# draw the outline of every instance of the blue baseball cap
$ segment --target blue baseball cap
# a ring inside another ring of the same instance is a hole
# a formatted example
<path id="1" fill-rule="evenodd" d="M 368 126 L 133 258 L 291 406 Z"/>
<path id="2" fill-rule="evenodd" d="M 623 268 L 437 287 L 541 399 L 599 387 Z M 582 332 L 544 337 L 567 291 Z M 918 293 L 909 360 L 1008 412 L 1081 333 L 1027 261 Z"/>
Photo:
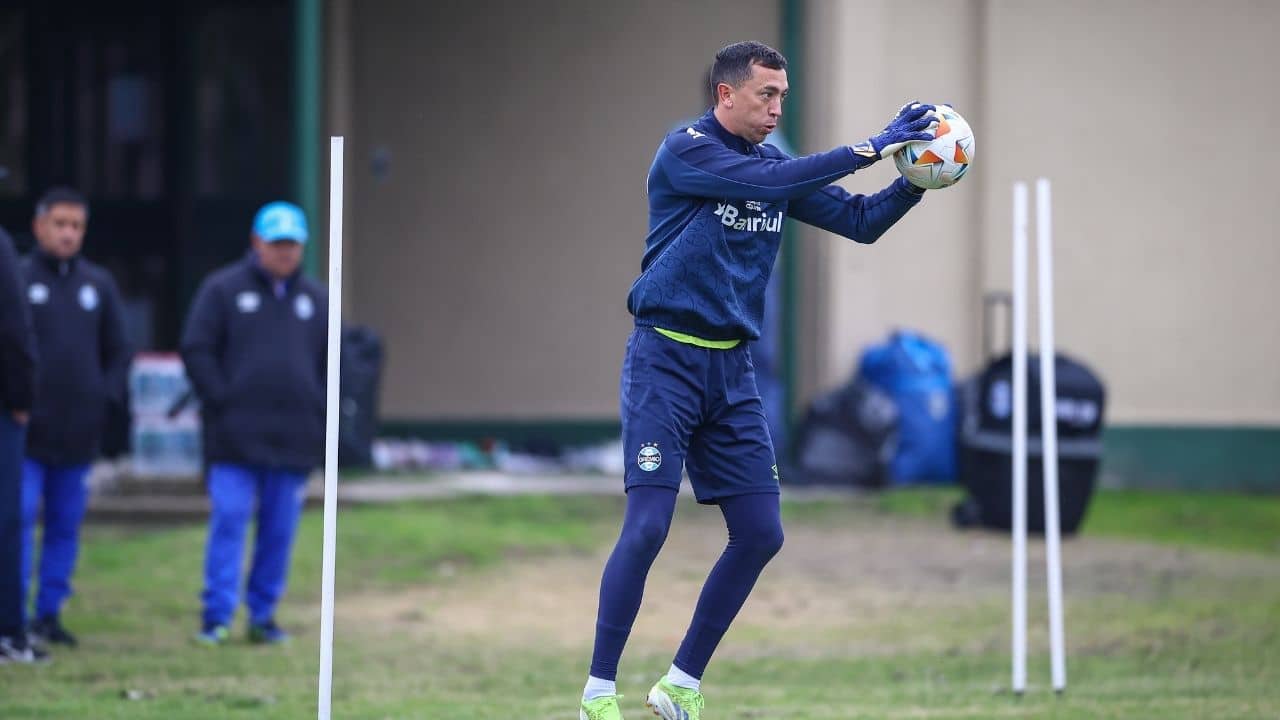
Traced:
<path id="1" fill-rule="evenodd" d="M 301 208 L 289 202 L 277 201 L 263 206 L 256 214 L 253 225 L 253 232 L 266 242 L 273 242 L 281 240 L 292 240 L 304 244 L 308 238 L 307 224 L 305 215 Z"/>

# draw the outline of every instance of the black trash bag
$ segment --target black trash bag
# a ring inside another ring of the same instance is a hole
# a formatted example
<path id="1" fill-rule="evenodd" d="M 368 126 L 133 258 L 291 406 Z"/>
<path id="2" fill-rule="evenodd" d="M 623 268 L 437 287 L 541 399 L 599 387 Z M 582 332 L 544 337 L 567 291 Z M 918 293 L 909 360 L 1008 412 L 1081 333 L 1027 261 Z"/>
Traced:
<path id="1" fill-rule="evenodd" d="M 890 479 L 890 464 L 896 449 L 898 416 L 894 401 L 885 393 L 863 381 L 855 380 L 844 387 L 816 398 L 809 408 L 797 434 L 794 450 L 794 461 L 782 479 L 789 484 L 878 488 L 887 485 Z"/>
<path id="2" fill-rule="evenodd" d="M 378 403 L 380 383 L 384 360 L 383 342 L 373 330 L 364 326 L 352 326 L 343 329 L 341 349 L 339 437 L 339 465 L 343 467 L 368 467 L 372 465 L 372 449 L 379 422 Z"/>

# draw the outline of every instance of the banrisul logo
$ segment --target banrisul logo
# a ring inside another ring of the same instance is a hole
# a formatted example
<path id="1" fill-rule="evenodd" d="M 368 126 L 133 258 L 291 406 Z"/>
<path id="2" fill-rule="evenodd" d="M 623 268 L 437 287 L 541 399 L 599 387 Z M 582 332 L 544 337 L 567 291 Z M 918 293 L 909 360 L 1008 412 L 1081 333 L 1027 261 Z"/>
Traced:
<path id="1" fill-rule="evenodd" d="M 658 469 L 662 462 L 662 456 L 658 448 L 657 443 L 646 443 L 641 446 L 637 458 L 637 463 L 641 470 L 648 472 L 652 472 Z"/>
<path id="2" fill-rule="evenodd" d="M 758 232 L 780 232 L 783 219 L 783 211 L 778 211 L 771 215 L 764 214 L 763 205 L 758 201 L 745 201 L 745 210 L 739 209 L 736 205 L 729 203 L 717 203 L 715 214 L 720 217 L 722 225 L 739 231 Z M 760 214 L 749 215 L 750 210 Z"/>

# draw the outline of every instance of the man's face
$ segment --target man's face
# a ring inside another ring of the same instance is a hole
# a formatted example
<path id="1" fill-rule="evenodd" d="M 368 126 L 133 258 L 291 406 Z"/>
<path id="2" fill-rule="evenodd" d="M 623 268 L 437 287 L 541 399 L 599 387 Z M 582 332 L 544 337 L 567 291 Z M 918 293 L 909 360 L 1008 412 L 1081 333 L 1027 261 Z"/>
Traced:
<path id="1" fill-rule="evenodd" d="M 78 254 L 82 246 L 87 224 L 87 209 L 82 205 L 70 203 L 55 203 L 34 218 L 32 226 L 39 248 L 46 253 L 64 261 Z"/>
<path id="2" fill-rule="evenodd" d="M 725 126 L 729 131 L 754 143 L 761 143 L 778 125 L 782 112 L 782 103 L 788 92 L 787 76 L 785 70 L 775 70 L 753 63 L 751 76 L 741 87 L 733 88 L 726 84 L 720 84 L 717 89 L 719 105 L 723 107 L 723 117 L 729 123 Z"/>
<path id="3" fill-rule="evenodd" d="M 265 241 L 255 234 L 253 238 L 253 246 L 261 265 L 269 274 L 278 279 L 285 279 L 292 275 L 300 265 L 303 254 L 303 247 L 300 242 L 284 239 L 269 242 Z"/>

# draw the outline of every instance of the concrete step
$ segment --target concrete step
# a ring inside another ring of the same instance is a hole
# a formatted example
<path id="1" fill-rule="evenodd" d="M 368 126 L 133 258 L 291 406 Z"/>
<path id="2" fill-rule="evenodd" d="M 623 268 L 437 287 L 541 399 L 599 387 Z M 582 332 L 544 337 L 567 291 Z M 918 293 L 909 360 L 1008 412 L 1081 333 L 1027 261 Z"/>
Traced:
<path id="1" fill-rule="evenodd" d="M 477 494 L 502 496 L 526 494 L 574 495 L 589 494 L 620 495 L 620 479 L 606 475 L 514 475 L 498 472 L 465 472 L 427 476 L 401 476 L 339 483 L 339 499 L 342 506 L 407 502 L 419 502 Z M 173 479 L 147 486 L 153 480 L 117 478 L 101 484 L 90 499 L 88 517 L 95 522 L 132 524 L 206 522 L 210 506 L 202 484 L 198 479 Z M 323 503 L 323 476 L 317 472 L 311 476 L 307 490 L 307 507 L 320 507 Z M 788 491 L 789 498 L 805 494 L 802 488 Z M 147 488 L 158 490 L 170 486 L 173 492 L 145 492 Z"/>
<path id="2" fill-rule="evenodd" d="M 112 480 L 111 485 L 102 489 L 113 496 L 171 496 L 206 495 L 205 479 L 198 476 L 169 476 L 141 477 L 121 475 Z"/>
<path id="3" fill-rule="evenodd" d="M 196 478 L 181 480 L 172 478 L 170 491 L 161 492 L 169 481 L 152 486 L 153 492 L 146 492 L 143 486 L 153 480 L 131 479 L 124 486 L 114 485 L 93 494 L 89 501 L 86 518 L 89 522 L 109 524 L 176 524 L 208 521 L 209 501 L 202 481 Z M 323 483 L 311 482 L 308 486 L 306 508 L 316 507 L 322 504 Z"/>
<path id="4" fill-rule="evenodd" d="M 86 520 L 95 523 L 162 524 L 182 523 L 208 520 L 209 502 L 206 495 L 98 495 L 91 499 L 87 509 Z"/>

